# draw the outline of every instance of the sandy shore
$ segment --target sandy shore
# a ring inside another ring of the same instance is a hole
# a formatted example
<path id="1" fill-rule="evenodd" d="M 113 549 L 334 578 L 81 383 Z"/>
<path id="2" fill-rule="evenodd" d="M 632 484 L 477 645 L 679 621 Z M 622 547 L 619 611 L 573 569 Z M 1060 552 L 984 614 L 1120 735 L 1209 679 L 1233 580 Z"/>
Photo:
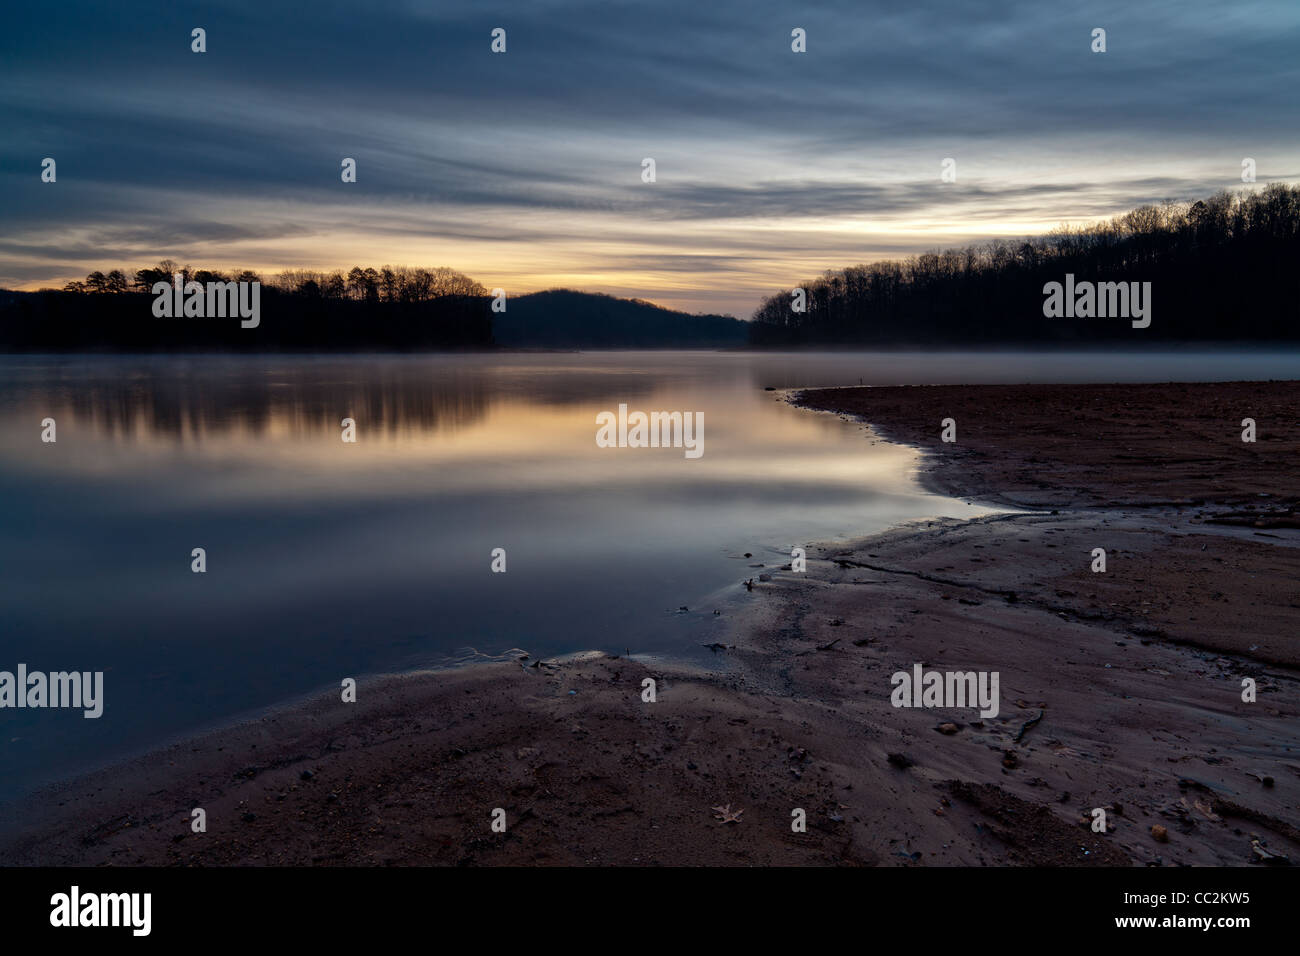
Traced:
<path id="1" fill-rule="evenodd" d="M 1300 860 L 1300 473 L 1300 382 L 1214 385 L 861 388 L 805 392 L 802 404 L 869 420 L 874 434 L 927 449 L 921 480 L 934 490 L 1022 510 L 969 521 L 926 521 L 855 543 L 810 549 L 807 573 L 777 570 L 751 591 L 712 670 L 598 655 L 540 665 L 529 660 L 362 683 L 357 704 L 342 705 L 336 695 L 183 744 L 41 795 L 24 810 L 22 829 L 0 849 L 3 863 L 221 865 L 225 864 L 1030 865 L 1252 864 L 1266 851 Z M 1001 711 L 892 708 L 890 675 L 920 662 L 928 669 L 999 672 Z M 957 444 L 939 442 L 941 418 L 957 419 Z M 1085 825 L 1093 808 L 1107 808 L 1108 833 Z M 1258 442 L 1240 442 L 1243 417 L 1258 421 Z M 192 808 L 207 811 L 207 833 L 190 832 Z M 1258 681 L 1257 702 L 1241 701 L 1242 678 Z M 1089 570 L 1095 547 L 1107 550 L 1106 573 Z M 507 832 L 491 832 L 493 808 L 505 809 Z M 744 810 L 737 822 L 722 822 L 712 807 Z M 794 809 L 806 811 L 807 832 L 791 832 Z M 642 701 L 643 678 L 656 680 L 657 701 Z"/>

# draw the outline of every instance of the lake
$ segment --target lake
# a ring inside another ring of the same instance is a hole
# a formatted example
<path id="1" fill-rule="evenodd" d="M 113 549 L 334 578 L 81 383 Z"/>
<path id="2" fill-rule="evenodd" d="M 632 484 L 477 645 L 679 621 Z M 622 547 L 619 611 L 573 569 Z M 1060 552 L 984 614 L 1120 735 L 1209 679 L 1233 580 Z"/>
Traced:
<path id="1" fill-rule="evenodd" d="M 650 656 L 704 656 L 748 578 L 790 561 L 792 547 L 865 534 L 925 516 L 974 516 L 986 509 L 923 492 L 915 482 L 916 452 L 865 438 L 861 425 L 788 406 L 774 389 L 819 385 L 1268 379 L 1297 377 L 1296 356 L 1237 353 L 1159 355 L 966 353 L 936 354 L 622 352 L 618 353 L 320 357 L 30 356 L 0 358 L 0 669 L 104 671 L 104 716 L 85 720 L 80 710 L 1 709 L 0 798 L 12 798 L 36 785 L 365 675 L 431 667 L 524 651 L 547 656 L 590 649 Z M 598 448 L 596 418 L 628 408 L 702 414 L 702 456 L 690 459 L 681 448 Z M 45 418 L 55 419 L 57 442 L 41 441 Z M 205 549 L 206 572 L 191 571 L 194 548 Z M 355 443 L 341 440 L 344 418 L 355 421 Z M 490 569 L 497 548 L 505 550 L 506 573 Z"/>

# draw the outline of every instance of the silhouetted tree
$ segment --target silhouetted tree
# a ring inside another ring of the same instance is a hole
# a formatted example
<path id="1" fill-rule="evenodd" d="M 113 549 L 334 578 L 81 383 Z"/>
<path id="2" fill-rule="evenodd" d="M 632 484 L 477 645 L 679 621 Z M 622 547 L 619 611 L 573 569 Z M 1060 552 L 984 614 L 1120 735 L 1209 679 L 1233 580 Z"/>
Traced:
<path id="1" fill-rule="evenodd" d="M 1073 273 L 1078 281 L 1150 281 L 1157 317 L 1143 339 L 1214 340 L 1218 339 L 1295 340 L 1300 273 L 1294 266 L 1300 251 L 1300 186 L 1271 184 L 1257 191 L 1219 194 L 1202 201 L 1143 206 L 1105 222 L 1083 227 L 1061 227 L 1046 236 L 1014 242 L 998 241 L 835 270 L 804 283 L 806 312 L 792 311 L 792 289 L 785 289 L 763 301 L 753 314 L 749 341 L 762 345 L 837 343 L 1034 342 L 1092 340 L 1125 336 L 1125 325 L 1044 319 L 1042 285 Z"/>

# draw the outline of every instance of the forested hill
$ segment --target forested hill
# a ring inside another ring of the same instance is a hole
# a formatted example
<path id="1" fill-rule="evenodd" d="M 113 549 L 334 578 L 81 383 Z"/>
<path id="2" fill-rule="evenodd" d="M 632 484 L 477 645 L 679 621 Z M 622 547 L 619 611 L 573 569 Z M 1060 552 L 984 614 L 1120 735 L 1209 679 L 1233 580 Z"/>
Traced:
<path id="1" fill-rule="evenodd" d="M 769 297 L 752 316 L 751 343 L 764 346 L 887 345 L 941 346 L 980 344 L 1031 347 L 1122 343 L 1127 346 L 1205 342 L 1300 343 L 1300 187 L 1273 183 L 1256 192 L 1221 193 L 1207 200 L 1142 207 L 1102 224 L 1078 229 L 1063 228 L 1043 237 L 1011 243 L 1003 241 L 829 271 Z M 1097 305 L 1071 296 L 1068 311 L 1052 317 L 1045 313 L 1051 282 L 1084 297 L 1089 286 L 1118 282 L 1143 295 L 1149 325 L 1137 328 L 1125 317 L 1095 315 Z M 796 311 L 802 288 L 805 311 Z"/>
<path id="2" fill-rule="evenodd" d="M 644 301 L 561 289 L 530 294 L 508 299 L 506 312 L 493 314 L 493 333 L 498 344 L 509 347 L 554 348 L 713 348 L 743 345 L 747 340 L 748 324 L 729 316 L 690 314 L 666 309 Z"/>
<path id="3" fill-rule="evenodd" d="M 120 269 L 95 272 L 60 289 L 31 292 L 0 291 L 0 351 L 404 351 L 506 347 L 537 348 L 713 348 L 745 344 L 748 324 L 726 316 L 692 315 L 661 308 L 648 302 L 563 290 L 505 298 L 505 311 L 493 311 L 494 296 L 478 282 L 448 268 L 383 267 L 328 273 L 296 270 L 265 278 L 251 271 L 232 273 L 193 268 L 168 260 L 130 273 Z M 259 284 L 256 317 L 243 322 L 233 307 L 212 314 L 225 317 L 183 317 L 175 307 L 160 316 L 154 283 L 173 283 L 179 273 L 183 288 L 191 281 L 210 289 L 212 284 Z"/>

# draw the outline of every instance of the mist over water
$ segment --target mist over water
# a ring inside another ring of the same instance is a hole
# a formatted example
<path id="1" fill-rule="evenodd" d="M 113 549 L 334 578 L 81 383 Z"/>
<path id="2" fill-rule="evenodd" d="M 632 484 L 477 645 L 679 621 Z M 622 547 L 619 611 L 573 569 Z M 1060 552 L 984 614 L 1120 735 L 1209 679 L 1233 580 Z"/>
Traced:
<path id="1" fill-rule="evenodd" d="M 1218 380 L 1296 377 L 1296 356 L 1263 354 L 1087 355 L 652 352 L 390 357 L 11 357 L 0 360 L 0 669 L 104 671 L 104 716 L 86 721 L 79 710 L 0 711 L 0 799 L 50 779 L 367 674 L 418 668 L 520 648 L 536 656 L 591 649 L 661 655 L 696 655 L 744 593 L 740 581 L 787 562 L 795 545 L 871 533 L 909 519 L 938 515 L 972 516 L 984 510 L 922 492 L 912 477 L 918 458 L 910 449 L 865 440 L 861 425 L 791 407 L 767 388 L 869 384 Z M 598 448 L 595 416 L 622 403 L 634 410 L 702 413 L 703 457 L 690 461 L 679 448 Z M 490 573 L 490 554 L 498 546 L 508 553 L 508 573 Z M 207 573 L 191 573 L 191 550 L 206 548 Z M 41 443 L 41 422 L 56 418 L 58 443 Z M 340 441 L 342 418 L 356 420 L 357 444 Z"/>

